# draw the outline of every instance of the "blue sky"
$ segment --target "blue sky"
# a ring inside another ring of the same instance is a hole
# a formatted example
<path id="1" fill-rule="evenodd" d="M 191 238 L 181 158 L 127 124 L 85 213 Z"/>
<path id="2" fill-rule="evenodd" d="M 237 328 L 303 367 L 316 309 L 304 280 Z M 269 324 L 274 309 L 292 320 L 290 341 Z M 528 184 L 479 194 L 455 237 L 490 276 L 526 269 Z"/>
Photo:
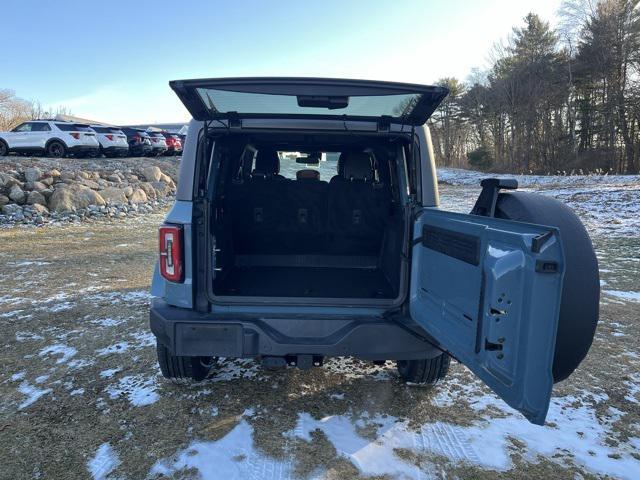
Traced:
<path id="1" fill-rule="evenodd" d="M 113 0 L 91 1 L 55 0 L 1 0 L 2 34 L 4 41 L 0 88 L 11 88 L 22 98 L 38 100 L 46 107 L 68 106 L 73 114 L 112 123 L 149 123 L 187 120 L 190 116 L 167 85 L 171 79 L 228 76 L 317 76 L 359 78 L 429 83 L 446 76 L 465 78 L 473 67 L 485 68 L 492 44 L 507 36 L 530 10 L 553 22 L 560 0 L 523 1 L 519 0 L 377 1 L 373 0 L 273 1 L 163 1 L 142 2 Z"/>

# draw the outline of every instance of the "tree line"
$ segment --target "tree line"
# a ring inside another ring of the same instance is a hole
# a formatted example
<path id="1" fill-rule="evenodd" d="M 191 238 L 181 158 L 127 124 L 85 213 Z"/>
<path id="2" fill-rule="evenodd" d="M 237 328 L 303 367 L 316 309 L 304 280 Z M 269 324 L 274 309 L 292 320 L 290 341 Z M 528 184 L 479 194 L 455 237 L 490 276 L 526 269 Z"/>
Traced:
<path id="1" fill-rule="evenodd" d="M 25 121 L 46 118 L 52 118 L 60 114 L 70 115 L 69 109 L 65 107 L 59 107 L 55 109 L 46 109 L 37 101 L 29 101 L 16 96 L 14 91 L 7 89 L 0 89 L 0 131 L 8 131 Z"/>
<path id="2" fill-rule="evenodd" d="M 521 173 L 594 172 L 638 174 L 640 166 L 640 0 L 565 0 L 559 11 L 560 25 L 554 30 L 536 14 L 530 13 L 505 43 L 495 47 L 488 71 L 474 71 L 465 82 L 452 78 L 443 78 L 437 83 L 449 88 L 450 94 L 429 122 L 439 163 L 446 166 Z"/>

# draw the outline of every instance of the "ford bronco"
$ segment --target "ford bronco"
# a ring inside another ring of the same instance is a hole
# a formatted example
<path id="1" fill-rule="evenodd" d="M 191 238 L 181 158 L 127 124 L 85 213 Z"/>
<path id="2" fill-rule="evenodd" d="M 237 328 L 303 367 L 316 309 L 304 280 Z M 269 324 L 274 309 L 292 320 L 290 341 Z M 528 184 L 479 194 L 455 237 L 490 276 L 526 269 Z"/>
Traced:
<path id="1" fill-rule="evenodd" d="M 550 197 L 516 191 L 516 181 L 488 178 L 470 214 L 453 213 L 440 208 L 434 155 L 427 121 L 448 93 L 444 87 L 373 81 L 307 78 L 228 78 L 173 81 L 169 84 L 192 115 L 182 159 L 176 202 L 159 231 L 159 258 L 153 279 L 150 323 L 157 340 L 158 363 L 165 378 L 203 380 L 215 366 L 215 357 L 255 358 L 268 368 L 291 365 L 305 368 L 320 366 L 326 357 L 351 356 L 375 362 L 396 361 L 400 378 L 412 383 L 432 384 L 446 377 L 451 356 L 461 362 L 510 405 L 538 425 L 545 421 L 553 385 L 569 376 L 583 360 L 591 344 L 598 319 L 599 277 L 596 257 L 585 228 L 569 208 Z"/>

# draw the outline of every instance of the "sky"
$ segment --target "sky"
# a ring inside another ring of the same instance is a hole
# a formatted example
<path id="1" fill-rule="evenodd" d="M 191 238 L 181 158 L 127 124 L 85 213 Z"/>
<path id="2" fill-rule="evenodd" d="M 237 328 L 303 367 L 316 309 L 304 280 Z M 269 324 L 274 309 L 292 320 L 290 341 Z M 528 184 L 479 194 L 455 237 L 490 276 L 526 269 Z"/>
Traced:
<path id="1" fill-rule="evenodd" d="M 357 78 L 430 84 L 444 77 L 467 78 L 473 68 L 486 69 L 492 46 L 509 35 L 513 27 L 522 25 L 523 17 L 531 10 L 554 25 L 560 0 L 454 0 L 440 1 L 422 0 L 222 1 L 158 0 L 143 2 L 112 0 L 93 1 L 55 0 L 0 0 L 0 13 L 4 43 L 0 73 L 0 88 L 13 89 L 18 97 L 40 101 L 45 108 L 67 107 L 74 115 L 115 124 L 185 122 L 191 117 L 168 85 L 168 80 L 236 76 L 307 76 Z"/>

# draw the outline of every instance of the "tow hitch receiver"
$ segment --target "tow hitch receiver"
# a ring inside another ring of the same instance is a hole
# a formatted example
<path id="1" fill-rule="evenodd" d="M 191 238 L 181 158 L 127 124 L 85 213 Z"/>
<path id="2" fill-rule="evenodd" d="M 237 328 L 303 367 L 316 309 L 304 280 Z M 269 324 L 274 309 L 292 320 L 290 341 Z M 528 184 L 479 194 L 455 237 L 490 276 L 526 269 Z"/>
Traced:
<path id="1" fill-rule="evenodd" d="M 261 362 L 263 366 L 269 369 L 274 369 L 283 368 L 287 366 L 296 366 L 301 369 L 306 370 L 316 366 L 322 366 L 323 362 L 323 356 L 302 354 L 300 355 L 288 355 L 283 357 L 267 356 L 262 357 Z"/>

